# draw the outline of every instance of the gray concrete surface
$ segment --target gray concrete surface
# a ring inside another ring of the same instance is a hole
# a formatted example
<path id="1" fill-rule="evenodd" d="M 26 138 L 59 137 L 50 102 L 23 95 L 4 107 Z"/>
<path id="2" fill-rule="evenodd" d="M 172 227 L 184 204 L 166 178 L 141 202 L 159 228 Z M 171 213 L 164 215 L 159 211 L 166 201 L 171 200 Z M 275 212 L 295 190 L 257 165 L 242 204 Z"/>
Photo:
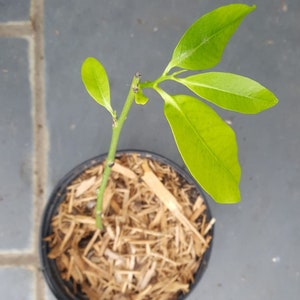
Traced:
<path id="1" fill-rule="evenodd" d="M 109 115 L 90 99 L 84 90 L 80 77 L 80 66 L 85 57 L 94 56 L 101 60 L 110 78 L 113 105 L 119 110 L 126 95 L 131 78 L 136 71 L 141 72 L 144 80 L 155 78 L 163 70 L 181 34 L 196 18 L 221 4 L 227 4 L 231 1 L 203 0 L 168 0 L 162 1 L 128 0 L 20 1 L 0 2 L 0 142 L 0 179 L 0 298 L 13 300 L 26 299 L 54 299 L 41 276 L 37 247 L 40 215 L 49 193 L 61 176 L 78 163 L 93 156 L 107 151 L 110 135 Z M 242 202 L 232 206 L 218 205 L 210 201 L 212 213 L 217 219 L 213 252 L 209 266 L 201 282 L 187 299 L 222 300 L 299 299 L 300 295 L 300 117 L 300 84 L 300 1 L 266 0 L 256 2 L 258 8 L 246 18 L 224 52 L 223 61 L 214 69 L 241 74 L 255 79 L 275 92 L 280 102 L 274 109 L 255 116 L 245 116 L 218 110 L 223 117 L 231 122 L 237 134 L 241 163 L 243 170 L 241 185 Z M 156 94 L 150 92 L 151 102 L 143 107 L 134 106 L 125 125 L 119 148 L 134 148 L 147 149 L 169 157 L 182 166 L 181 161 L 162 111 L 162 102 Z M 239 1 L 252 5 L 255 1 Z M 171 89 L 175 94 L 177 87 Z"/>

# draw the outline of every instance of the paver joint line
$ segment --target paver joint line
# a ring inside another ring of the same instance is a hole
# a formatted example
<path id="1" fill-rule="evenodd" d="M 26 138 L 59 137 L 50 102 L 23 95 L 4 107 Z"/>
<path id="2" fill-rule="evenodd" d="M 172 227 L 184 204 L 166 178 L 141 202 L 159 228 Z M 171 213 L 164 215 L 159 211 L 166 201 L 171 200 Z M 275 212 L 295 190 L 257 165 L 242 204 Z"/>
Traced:
<path id="1" fill-rule="evenodd" d="M 14 22 L 4 23 L 0 23 L 0 37 L 13 37 L 15 38 L 27 36 L 32 36 L 34 30 L 33 29 L 33 23 L 29 21 L 24 21 L 26 22 Z"/>
<path id="2" fill-rule="evenodd" d="M 35 212 L 34 217 L 34 240 L 36 261 L 35 276 L 35 298 L 39 300 L 45 299 L 45 287 L 38 257 L 38 249 L 40 218 L 45 200 L 45 194 L 47 178 L 47 140 L 47 127 L 46 122 L 44 76 L 44 33 L 43 29 L 44 13 L 44 0 L 31 0 L 30 18 L 32 23 L 33 32 L 32 63 L 32 72 L 31 76 L 32 80 L 32 101 L 33 121 L 34 143 L 33 175 L 34 189 L 34 208 Z"/>
<path id="3" fill-rule="evenodd" d="M 20 266 L 24 267 L 29 266 L 33 266 L 37 264 L 37 258 L 35 254 L 31 253 L 1 253 L 0 256 L 0 266 L 3 267 L 20 267 Z"/>
<path id="4" fill-rule="evenodd" d="M 34 218 L 33 227 L 34 225 L 33 239 L 34 251 L 27 253 L 22 252 L 10 253 L 0 253 L 0 267 L 22 267 L 29 268 L 34 270 L 34 294 L 36 300 L 45 300 L 45 294 L 44 282 L 40 266 L 38 252 L 38 240 L 40 217 L 45 200 L 45 193 L 47 178 L 47 152 L 48 146 L 45 105 L 44 80 L 44 34 L 43 30 L 44 16 L 44 0 L 31 0 L 30 13 L 29 20 L 20 22 L 10 22 L 0 23 L 0 38 L 29 38 L 29 60 L 30 66 L 28 76 L 29 75 L 32 94 L 32 127 L 34 139 L 33 154 L 33 167 L 32 174 L 34 189 L 33 201 L 34 211 Z"/>

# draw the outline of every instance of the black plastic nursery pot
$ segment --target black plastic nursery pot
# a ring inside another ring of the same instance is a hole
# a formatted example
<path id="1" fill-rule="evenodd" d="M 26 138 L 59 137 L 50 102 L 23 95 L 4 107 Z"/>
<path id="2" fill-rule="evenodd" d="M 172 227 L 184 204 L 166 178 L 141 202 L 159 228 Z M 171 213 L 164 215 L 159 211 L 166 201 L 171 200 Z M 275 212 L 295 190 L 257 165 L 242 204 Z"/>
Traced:
<path id="1" fill-rule="evenodd" d="M 86 161 L 77 166 L 64 176 L 57 184 L 49 198 L 49 200 L 45 208 L 41 226 L 40 239 L 40 257 L 44 276 L 47 283 L 55 297 L 60 300 L 88 300 L 87 296 L 79 291 L 74 294 L 74 288 L 72 282 L 63 280 L 60 275 L 60 272 L 56 264 L 55 260 L 48 258 L 49 250 L 49 245 L 44 239 L 52 233 L 51 222 L 53 216 L 57 214 L 58 207 L 65 198 L 67 192 L 67 188 L 73 181 L 76 178 L 85 171 L 101 163 L 105 160 L 107 155 L 103 154 Z M 159 164 L 168 165 L 185 180 L 190 184 L 194 186 L 203 199 L 206 209 L 207 220 L 211 220 L 212 216 L 209 207 L 202 190 L 195 180 L 191 176 L 191 175 L 168 159 L 157 154 L 149 152 L 137 150 L 124 150 L 122 151 L 118 151 L 116 157 L 118 157 L 125 153 L 128 154 L 137 154 L 141 157 L 149 158 L 158 162 Z M 208 265 L 208 262 L 211 254 L 213 238 L 213 226 L 209 231 L 209 233 L 212 238 L 209 244 L 209 247 L 203 255 L 201 262 L 199 267 L 194 275 L 194 281 L 190 284 L 188 293 L 184 294 L 180 293 L 177 299 L 182 300 L 186 298 L 187 296 L 199 282 Z M 102 299 L 100 294 L 98 299 Z"/>

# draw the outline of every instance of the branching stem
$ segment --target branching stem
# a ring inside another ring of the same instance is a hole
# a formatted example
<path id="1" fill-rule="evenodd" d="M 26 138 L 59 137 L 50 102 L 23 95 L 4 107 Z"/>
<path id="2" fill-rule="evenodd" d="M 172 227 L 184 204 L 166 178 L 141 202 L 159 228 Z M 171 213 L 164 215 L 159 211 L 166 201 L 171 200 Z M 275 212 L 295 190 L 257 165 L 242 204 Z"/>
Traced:
<path id="1" fill-rule="evenodd" d="M 140 87 L 143 89 L 144 88 L 155 88 L 159 84 L 164 81 L 170 80 L 178 82 L 180 82 L 180 79 L 175 76 L 183 73 L 187 71 L 187 70 L 182 69 L 180 70 L 168 75 L 168 74 L 163 73 L 162 75 L 153 81 L 147 81 L 140 83 Z"/>
<path id="2" fill-rule="evenodd" d="M 168 75 L 165 71 L 160 77 L 153 81 L 147 81 L 140 84 L 140 74 L 136 73 L 132 81 L 128 95 L 120 115 L 119 119 L 114 112 L 113 118 L 112 133 L 111 142 L 109 150 L 105 164 L 105 168 L 103 174 L 102 180 L 97 194 L 96 213 L 96 225 L 99 229 L 103 229 L 102 219 L 103 209 L 103 200 L 105 191 L 108 181 L 111 170 L 114 164 L 115 156 L 119 139 L 120 134 L 123 126 L 133 102 L 134 102 L 135 96 L 139 89 L 148 88 L 152 88 L 158 91 L 162 91 L 158 88 L 158 84 L 164 81 L 168 80 L 179 81 L 175 76 L 186 71 L 187 70 L 181 70 Z"/>
<path id="3" fill-rule="evenodd" d="M 109 150 L 105 164 L 105 168 L 103 174 L 102 180 L 97 194 L 96 213 L 96 225 L 99 229 L 103 229 L 102 219 L 103 209 L 103 199 L 105 190 L 111 170 L 114 164 L 115 156 L 120 134 L 123 126 L 128 114 L 133 102 L 134 102 L 135 96 L 139 88 L 140 74 L 136 73 L 132 81 L 127 98 L 125 102 L 119 118 L 116 117 L 113 121 L 111 142 Z"/>

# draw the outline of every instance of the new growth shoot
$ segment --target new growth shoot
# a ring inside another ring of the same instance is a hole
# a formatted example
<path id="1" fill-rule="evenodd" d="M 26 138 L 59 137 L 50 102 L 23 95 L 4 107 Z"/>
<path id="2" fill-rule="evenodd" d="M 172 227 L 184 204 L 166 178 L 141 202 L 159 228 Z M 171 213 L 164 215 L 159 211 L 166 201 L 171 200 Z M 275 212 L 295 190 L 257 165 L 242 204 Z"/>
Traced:
<path id="1" fill-rule="evenodd" d="M 136 74 L 133 78 L 129 92 L 119 117 L 111 105 L 109 81 L 105 69 L 97 59 L 89 57 L 82 63 L 82 80 L 90 96 L 110 113 L 112 117 L 112 137 L 101 184 L 97 194 L 96 217 L 96 223 L 98 228 L 102 229 L 102 211 L 103 196 L 114 161 L 120 134 L 129 111 L 134 101 L 141 106 L 148 102 L 148 98 L 144 95 L 143 90 L 147 88 L 153 89 L 160 95 L 164 102 L 164 114 L 171 128 L 176 144 L 184 162 L 194 178 L 211 197 L 218 203 L 237 203 L 240 199 L 240 193 L 239 186 L 241 170 L 238 158 L 238 149 L 234 131 L 205 101 L 209 102 L 224 109 L 244 114 L 257 114 L 276 105 L 278 101 L 274 94 L 259 83 L 249 78 L 235 74 L 223 72 L 208 72 L 207 70 L 214 67 L 220 62 L 224 50 L 229 40 L 244 18 L 255 9 L 255 6 L 250 6 L 243 4 L 233 4 L 220 7 L 206 14 L 197 20 L 188 28 L 179 41 L 172 54 L 171 58 L 162 74 L 153 81 L 140 82 L 140 75 Z M 183 85 L 193 92 L 194 96 L 184 94 L 172 95 L 159 86 L 166 79 Z M 192 75 L 185 75 L 187 71 L 197 71 Z"/>

